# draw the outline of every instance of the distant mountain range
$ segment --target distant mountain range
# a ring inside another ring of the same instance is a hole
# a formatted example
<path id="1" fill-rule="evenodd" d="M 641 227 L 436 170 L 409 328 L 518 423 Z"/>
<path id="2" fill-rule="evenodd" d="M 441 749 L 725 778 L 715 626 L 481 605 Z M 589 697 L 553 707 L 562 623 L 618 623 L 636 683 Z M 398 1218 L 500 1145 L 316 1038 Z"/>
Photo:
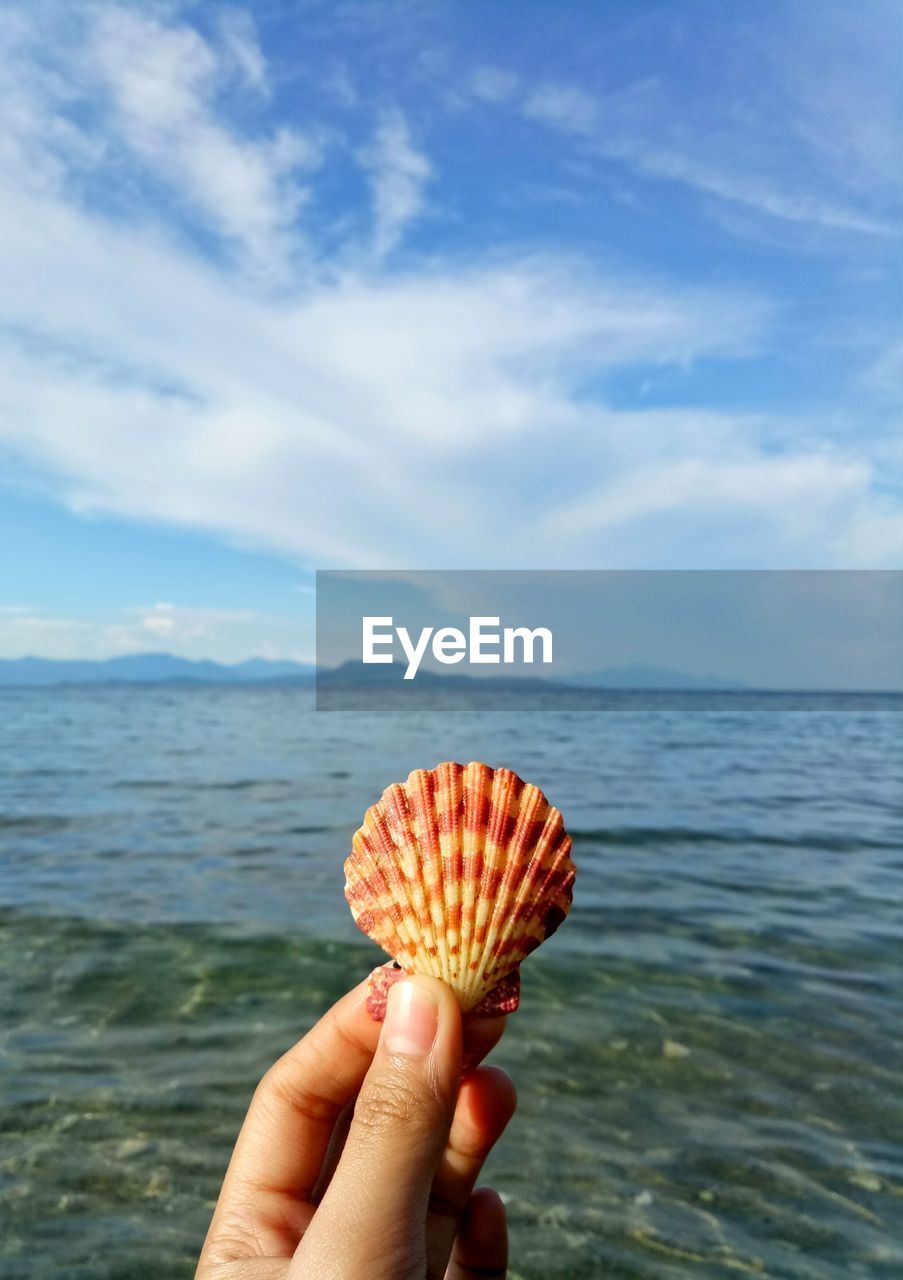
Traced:
<path id="1" fill-rule="evenodd" d="M 590 688 L 661 690 L 699 690 L 722 691 L 750 689 L 749 685 L 736 680 L 728 680 L 710 675 L 698 676 L 677 669 L 649 664 L 629 664 L 609 667 L 597 672 L 581 673 L 561 677 L 561 682 L 569 685 Z"/>
<path id="2" fill-rule="evenodd" d="M 64 684 L 157 683 L 241 684 L 273 682 L 312 685 L 316 671 L 314 665 L 256 658 L 235 664 L 186 659 L 163 653 L 143 653 L 102 660 L 57 660 L 37 658 L 0 659 L 0 686 L 47 686 Z M 474 677 L 455 673 L 444 674 L 421 669 L 416 678 L 418 687 L 473 687 L 490 678 L 494 688 L 525 691 L 565 686 L 600 689 L 682 690 L 727 690 L 747 687 L 740 683 L 693 675 L 678 670 L 647 664 L 631 664 L 549 680 L 536 677 L 514 676 Z M 353 660 L 320 673 L 320 684 L 335 687 L 385 686 L 402 681 L 403 669 L 400 664 L 368 665 Z"/>
<path id="3" fill-rule="evenodd" d="M 221 664 L 210 660 L 190 660 L 163 653 L 142 653 L 101 660 L 55 660 L 29 657 L 18 659 L 0 659 L 0 685 L 29 686 L 67 684 L 191 682 L 196 683 L 254 683 L 275 680 L 302 679 L 312 683 L 315 667 L 288 661 L 274 661 L 256 658 L 232 665 Z"/>
<path id="4" fill-rule="evenodd" d="M 420 667 L 415 678 L 416 687 L 447 690 L 459 688 L 478 689 L 488 684 L 495 691 L 511 691 L 520 692 L 562 689 L 562 682 L 528 676 L 494 675 L 477 677 L 457 672 L 440 672 Z M 357 660 L 349 660 L 335 668 L 322 669 L 318 676 L 319 688 L 382 689 L 404 684 L 405 663 L 379 664 L 366 664 Z"/>

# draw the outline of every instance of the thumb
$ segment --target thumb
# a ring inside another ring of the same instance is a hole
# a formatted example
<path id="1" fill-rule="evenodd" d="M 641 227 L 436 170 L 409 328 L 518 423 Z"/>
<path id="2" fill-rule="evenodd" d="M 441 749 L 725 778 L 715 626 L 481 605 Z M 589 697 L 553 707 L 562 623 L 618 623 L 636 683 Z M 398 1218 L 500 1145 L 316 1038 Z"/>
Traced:
<path id="1" fill-rule="evenodd" d="M 419 975 L 396 982 L 389 991 L 386 1014 L 373 1063 L 362 1085 L 341 1159 L 293 1262 L 290 1276 L 342 1277 L 364 1275 L 377 1279 L 425 1275 L 425 1220 L 433 1176 L 446 1145 L 455 1108 L 461 1067 L 462 1036 L 460 1008 L 451 989 L 437 980 Z"/>

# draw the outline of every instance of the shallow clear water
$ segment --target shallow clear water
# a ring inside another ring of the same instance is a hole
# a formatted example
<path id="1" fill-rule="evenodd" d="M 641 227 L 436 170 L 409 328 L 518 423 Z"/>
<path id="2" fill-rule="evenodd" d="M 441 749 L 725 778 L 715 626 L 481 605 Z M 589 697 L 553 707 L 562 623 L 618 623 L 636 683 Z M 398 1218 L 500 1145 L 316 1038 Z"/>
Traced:
<path id="1" fill-rule="evenodd" d="M 555 938 L 524 966 L 524 1000 L 495 1056 L 518 1083 L 520 1110 L 485 1171 L 508 1201 L 514 1278 L 779 1276 L 802 1280 L 897 1277 L 903 1274 L 903 724 L 899 700 L 729 700 L 716 708 L 690 699 L 624 699 L 606 715 L 563 711 L 387 717 L 315 712 L 302 689 L 156 687 L 0 691 L 0 1002 L 0 1278 L 190 1276 L 233 1139 L 256 1078 L 378 955 L 354 928 L 342 896 L 342 862 L 364 809 L 388 782 L 446 757 L 505 763 L 545 789 L 574 832 L 578 877 L 574 913 Z"/>

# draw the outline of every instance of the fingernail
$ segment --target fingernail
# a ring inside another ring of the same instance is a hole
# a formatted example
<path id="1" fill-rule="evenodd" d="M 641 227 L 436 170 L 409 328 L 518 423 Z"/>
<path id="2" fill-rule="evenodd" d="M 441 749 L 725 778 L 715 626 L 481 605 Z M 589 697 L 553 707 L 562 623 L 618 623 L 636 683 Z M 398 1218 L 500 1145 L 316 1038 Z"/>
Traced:
<path id="1" fill-rule="evenodd" d="M 422 1057 L 429 1053 L 438 1029 L 438 1009 L 430 993 L 414 982 L 403 980 L 394 984 L 389 990 L 386 1013 L 382 1034 L 383 1045 L 389 1053 L 412 1057 Z"/>

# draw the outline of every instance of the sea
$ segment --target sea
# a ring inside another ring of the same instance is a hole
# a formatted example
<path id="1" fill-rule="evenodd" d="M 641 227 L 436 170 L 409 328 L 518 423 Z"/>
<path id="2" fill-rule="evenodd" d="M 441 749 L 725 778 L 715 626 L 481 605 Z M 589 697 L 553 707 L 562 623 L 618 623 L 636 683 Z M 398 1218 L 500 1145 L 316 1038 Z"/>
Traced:
<path id="1" fill-rule="evenodd" d="M 343 897 L 343 862 L 365 809 L 389 783 L 448 758 L 509 766 L 545 791 L 572 831 L 578 875 L 572 917 L 523 967 L 522 1003 L 493 1057 L 516 1081 L 519 1110 L 484 1170 L 508 1206 L 512 1280 L 901 1280 L 903 1269 L 903 699 L 876 695 L 599 695 L 585 705 L 497 708 L 426 706 L 407 712 L 314 710 L 310 690 L 288 686 L 158 685 L 0 689 L 0 1279 L 16 1280 L 165 1280 L 191 1276 L 230 1152 L 256 1080 L 381 955 L 355 928 Z"/>

